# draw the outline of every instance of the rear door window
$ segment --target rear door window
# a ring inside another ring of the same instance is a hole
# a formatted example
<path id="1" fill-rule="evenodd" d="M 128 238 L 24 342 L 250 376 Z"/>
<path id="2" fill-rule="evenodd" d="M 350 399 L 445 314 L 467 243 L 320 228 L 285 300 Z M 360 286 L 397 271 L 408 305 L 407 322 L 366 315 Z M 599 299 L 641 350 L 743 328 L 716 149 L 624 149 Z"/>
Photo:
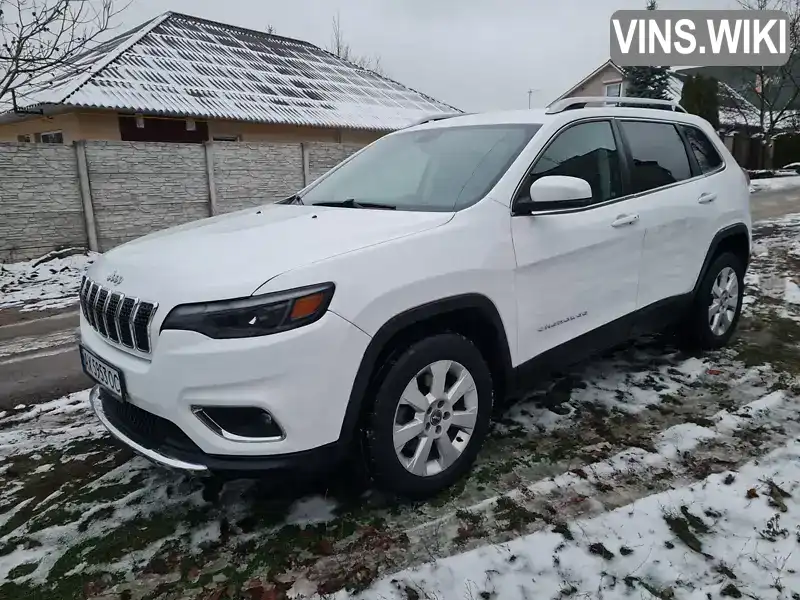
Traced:
<path id="1" fill-rule="evenodd" d="M 631 171 L 632 193 L 640 193 L 682 181 L 692 177 L 689 159 L 683 142 L 675 125 L 670 123 L 639 121 L 621 121 L 620 125 L 629 148 L 632 160 Z"/>

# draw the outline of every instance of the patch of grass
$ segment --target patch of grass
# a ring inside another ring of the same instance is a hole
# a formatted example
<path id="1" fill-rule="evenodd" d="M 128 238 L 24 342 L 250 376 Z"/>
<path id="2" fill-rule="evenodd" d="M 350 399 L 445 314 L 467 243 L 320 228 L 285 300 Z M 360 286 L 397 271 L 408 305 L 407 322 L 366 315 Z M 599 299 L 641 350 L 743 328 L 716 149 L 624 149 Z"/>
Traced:
<path id="1" fill-rule="evenodd" d="M 743 594 L 733 583 L 728 583 L 720 592 L 721 597 L 742 598 Z"/>
<path id="2" fill-rule="evenodd" d="M 93 522 L 111 518 L 115 512 L 115 508 L 112 506 L 105 506 L 88 515 L 85 519 L 79 522 L 78 527 L 78 531 L 85 532 Z"/>
<path id="3" fill-rule="evenodd" d="M 405 600 L 420 600 L 421 596 L 415 589 L 407 585 L 406 584 L 403 591 L 405 595 Z"/>
<path id="4" fill-rule="evenodd" d="M 462 478 L 453 485 L 436 496 L 429 501 L 432 506 L 439 507 L 444 506 L 453 501 L 462 495 L 465 489 L 467 481 L 467 478 Z M 499 470 L 494 472 L 499 475 Z"/>
<path id="5" fill-rule="evenodd" d="M 458 519 L 465 523 L 473 526 L 474 527 L 480 526 L 484 518 L 481 514 L 472 512 L 468 510 L 462 509 L 458 509 L 455 514 Z"/>
<path id="6" fill-rule="evenodd" d="M 565 582 L 562 586 L 559 592 L 559 597 L 569 597 L 574 595 L 578 593 L 578 589 L 573 585 L 569 583 Z"/>
<path id="7" fill-rule="evenodd" d="M 714 571 L 728 578 L 734 580 L 738 578 L 733 571 L 729 567 L 723 563 L 721 563 L 714 567 Z"/>
<path id="8" fill-rule="evenodd" d="M 513 500 L 503 495 L 496 501 L 495 510 L 495 516 L 497 520 L 503 522 L 504 529 L 508 530 L 521 531 L 538 519 L 544 519 L 543 515 L 530 511 Z"/>
<path id="9" fill-rule="evenodd" d="M 558 522 L 553 528 L 553 532 L 561 534 L 565 539 L 571 541 L 575 539 L 572 533 L 567 524 L 563 522 Z"/>
<path id="10" fill-rule="evenodd" d="M 709 418 L 697 415 L 689 417 L 688 421 L 702 427 L 710 428 L 714 426 L 714 422 Z"/>
<path id="11" fill-rule="evenodd" d="M 598 542 L 599 543 L 594 543 L 589 546 L 589 553 L 600 556 L 605 560 L 612 560 L 615 556 L 612 552 L 607 549 L 603 544 Z"/>
<path id="12" fill-rule="evenodd" d="M 142 473 L 135 475 L 128 483 L 113 483 L 91 488 L 85 487 L 78 491 L 71 499 L 76 503 L 92 504 L 114 502 L 120 500 L 132 493 L 141 489 L 145 477 Z"/>
<path id="13" fill-rule="evenodd" d="M 16 566 L 9 571 L 8 578 L 12 580 L 24 577 L 34 572 L 37 568 L 39 564 L 37 561 L 33 563 L 24 563 Z"/>
<path id="14" fill-rule="evenodd" d="M 683 542 L 689 548 L 698 553 L 703 554 L 702 542 L 692 530 L 689 520 L 678 514 L 669 512 L 662 515 L 669 528 L 677 538 Z"/>
<path id="15" fill-rule="evenodd" d="M 9 540 L 5 542 L 0 542 L 0 557 L 10 554 L 15 550 L 19 543 L 18 539 L 14 538 Z"/>
<path id="16" fill-rule="evenodd" d="M 67 573 L 83 562 L 93 566 L 115 562 L 130 552 L 143 549 L 152 543 L 172 535 L 180 522 L 180 515 L 165 513 L 149 518 L 138 518 L 123 523 L 116 529 L 101 537 L 90 538 L 68 549 L 55 563 L 48 574 L 48 581 L 59 584 Z"/>
<path id="17" fill-rule="evenodd" d="M 78 521 L 82 517 L 82 512 L 74 509 L 67 509 L 63 507 L 53 507 L 30 521 L 28 525 L 27 533 L 34 533 L 51 527 L 65 525 Z"/>
<path id="18" fill-rule="evenodd" d="M 462 509 L 456 510 L 456 517 L 461 521 L 461 525 L 459 526 L 455 540 L 456 545 L 462 545 L 473 539 L 483 537 L 486 533 L 483 527 L 484 517 L 483 515 Z"/>
<path id="19" fill-rule="evenodd" d="M 641 580 L 638 580 L 639 585 L 649 592 L 653 596 L 662 600 L 675 600 L 675 592 L 670 588 L 660 588 L 649 582 Z"/>
<path id="20" fill-rule="evenodd" d="M 148 518 L 139 518 L 126 522 L 120 527 L 102 538 L 98 539 L 94 545 L 87 553 L 85 557 L 86 562 L 90 564 L 100 564 L 112 562 L 131 552 L 143 549 L 152 543 L 170 536 L 174 533 L 181 519 L 179 515 L 164 513 Z"/>
<path id="21" fill-rule="evenodd" d="M 785 513 L 788 509 L 784 500 L 785 498 L 789 498 L 792 496 L 780 487 L 772 480 L 768 480 L 767 484 L 769 488 L 769 493 L 770 499 L 769 504 L 774 507 Z"/>
<path id="22" fill-rule="evenodd" d="M 684 505 L 680 509 L 683 516 L 692 528 L 699 534 L 706 534 L 710 532 L 710 528 L 705 523 L 702 519 L 696 516 L 689 511 L 688 507 Z"/>
<path id="23" fill-rule="evenodd" d="M 60 461 L 61 452 L 39 453 L 35 459 L 27 455 L 12 457 L 10 466 L 3 477 L 0 477 L 0 485 L 7 475 L 22 483 L 22 487 L 15 492 L 15 501 L 30 500 L 27 504 L 15 513 L 13 517 L 0 528 L 0 537 L 7 535 L 26 523 L 33 517 L 42 513 L 45 508 L 57 502 L 58 498 L 44 502 L 57 491 L 63 492 L 61 498 L 68 498 L 77 503 L 80 499 L 79 490 L 91 479 L 95 479 L 128 460 L 132 456 L 132 452 L 116 451 L 109 460 L 107 452 L 93 454 L 82 460 Z M 78 453 L 90 447 L 96 449 L 96 440 L 81 440 L 69 446 Z M 58 467 L 39 473 L 34 472 L 39 465 L 57 463 Z M 65 454 L 73 450 L 64 449 Z"/>
<path id="24" fill-rule="evenodd" d="M 50 591 L 40 587 L 34 587 L 27 584 L 28 583 L 18 584 L 11 581 L 0 586 L 0 597 L 4 600 L 51 600 L 53 597 Z"/>

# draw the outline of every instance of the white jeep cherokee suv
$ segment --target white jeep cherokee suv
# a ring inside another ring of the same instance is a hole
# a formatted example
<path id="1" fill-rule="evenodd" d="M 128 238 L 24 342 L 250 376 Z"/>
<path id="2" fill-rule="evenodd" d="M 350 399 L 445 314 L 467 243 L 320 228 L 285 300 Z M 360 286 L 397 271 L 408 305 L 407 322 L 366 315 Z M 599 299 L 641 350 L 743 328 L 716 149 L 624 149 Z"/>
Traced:
<path id="1" fill-rule="evenodd" d="M 158 464 L 197 473 L 252 473 L 269 469 L 314 470 L 339 461 L 354 444 L 363 450 L 377 484 L 397 494 L 421 497 L 452 484 L 470 468 L 485 438 L 493 405 L 518 391 L 524 376 L 575 361 L 641 333 L 675 325 L 698 348 L 716 348 L 729 341 L 739 318 L 751 242 L 748 185 L 744 174 L 708 123 L 671 103 L 628 100 L 585 98 L 560 102 L 547 110 L 442 117 L 380 138 L 287 200 L 160 231 L 109 251 L 92 265 L 81 289 L 81 355 L 85 371 L 98 382 L 90 397 L 97 416 L 115 437 Z"/>

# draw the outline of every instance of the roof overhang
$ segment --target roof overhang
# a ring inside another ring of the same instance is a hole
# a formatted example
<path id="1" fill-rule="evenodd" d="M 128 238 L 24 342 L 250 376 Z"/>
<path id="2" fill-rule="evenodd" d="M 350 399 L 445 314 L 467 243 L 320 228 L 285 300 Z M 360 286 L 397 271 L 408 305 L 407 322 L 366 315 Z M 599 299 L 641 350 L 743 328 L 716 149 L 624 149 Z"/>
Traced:
<path id="1" fill-rule="evenodd" d="M 40 118 L 74 111 L 75 107 L 68 106 L 57 104 L 43 104 L 38 106 L 27 107 L 23 110 L 15 111 L 11 109 L 4 112 L 0 112 L 0 124 L 14 123 L 36 118 Z"/>
<path id="2" fill-rule="evenodd" d="M 610 59 L 602 64 L 597 68 L 560 96 L 551 102 L 548 106 L 565 98 L 572 94 L 582 86 L 609 66 L 613 68 L 619 72 L 620 76 L 624 77 L 624 71 Z"/>

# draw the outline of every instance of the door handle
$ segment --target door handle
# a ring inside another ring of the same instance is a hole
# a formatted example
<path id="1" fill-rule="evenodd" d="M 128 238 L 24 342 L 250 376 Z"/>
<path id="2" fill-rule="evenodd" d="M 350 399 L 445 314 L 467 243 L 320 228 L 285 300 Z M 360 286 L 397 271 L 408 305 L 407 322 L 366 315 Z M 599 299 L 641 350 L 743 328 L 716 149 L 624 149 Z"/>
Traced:
<path id="1" fill-rule="evenodd" d="M 616 218 L 612 223 L 612 227 L 620 227 L 634 224 L 639 221 L 639 214 L 632 214 L 630 215 L 621 215 Z"/>
<path id="2" fill-rule="evenodd" d="M 712 202 L 716 200 L 718 194 L 714 193 L 703 193 L 697 201 L 701 204 L 707 204 Z"/>

